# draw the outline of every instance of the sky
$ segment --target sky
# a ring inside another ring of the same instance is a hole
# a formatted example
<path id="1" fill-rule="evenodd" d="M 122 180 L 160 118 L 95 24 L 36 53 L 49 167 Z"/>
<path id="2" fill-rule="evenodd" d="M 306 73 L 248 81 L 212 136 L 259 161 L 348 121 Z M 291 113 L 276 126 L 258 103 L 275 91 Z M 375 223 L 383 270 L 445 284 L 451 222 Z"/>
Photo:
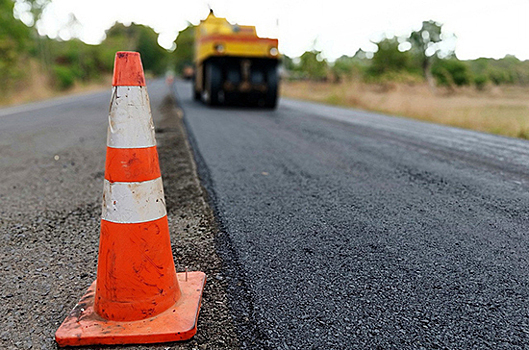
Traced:
<path id="1" fill-rule="evenodd" d="M 160 34 L 158 41 L 163 47 L 170 48 L 178 32 L 186 27 L 189 22 L 196 24 L 206 17 L 211 6 L 217 16 L 227 18 L 230 22 L 245 25 L 255 25 L 260 36 L 279 38 L 279 51 L 295 58 L 308 50 L 315 49 L 323 51 L 323 56 L 332 61 L 343 55 L 353 55 L 360 47 L 365 51 L 376 51 L 376 46 L 371 42 L 393 36 L 405 37 L 413 30 L 418 30 L 424 20 L 433 20 L 442 24 L 446 38 L 455 34 L 457 39 L 447 40 L 445 48 L 454 48 L 458 59 L 474 59 L 480 57 L 502 58 L 508 53 L 522 60 L 529 59 L 529 0 L 373 0 L 369 1 L 321 0 L 162 0 L 137 1 L 133 0 L 52 0 L 51 4 L 47 7 L 38 26 L 40 33 L 66 40 L 74 36 L 90 44 L 96 44 L 104 39 L 104 32 L 116 21 L 149 25 Z M 72 14 L 78 19 L 80 26 L 68 26 Z M 19 13 L 23 13 L 23 7 L 18 6 Z"/>

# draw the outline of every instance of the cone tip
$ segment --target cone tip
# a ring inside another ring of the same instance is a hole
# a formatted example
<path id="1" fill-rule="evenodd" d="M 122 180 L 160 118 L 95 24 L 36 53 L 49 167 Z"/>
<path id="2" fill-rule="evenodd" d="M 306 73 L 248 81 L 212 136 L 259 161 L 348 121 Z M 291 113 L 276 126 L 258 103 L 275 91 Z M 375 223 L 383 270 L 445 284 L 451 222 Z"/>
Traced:
<path id="1" fill-rule="evenodd" d="M 114 67 L 113 79 L 112 86 L 145 86 L 145 79 L 142 65 L 140 55 L 138 52 L 120 51 L 116 53 Z"/>

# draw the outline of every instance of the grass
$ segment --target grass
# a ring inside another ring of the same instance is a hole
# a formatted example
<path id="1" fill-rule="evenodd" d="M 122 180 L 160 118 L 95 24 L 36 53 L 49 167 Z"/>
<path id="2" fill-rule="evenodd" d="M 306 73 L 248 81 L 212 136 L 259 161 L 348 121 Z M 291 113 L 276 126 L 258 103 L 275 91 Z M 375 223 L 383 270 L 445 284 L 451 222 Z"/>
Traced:
<path id="1" fill-rule="evenodd" d="M 27 79 L 18 83 L 15 89 L 8 94 L 0 96 L 0 106 L 6 106 L 15 105 L 43 100 L 60 96 L 79 94 L 94 91 L 100 90 L 104 88 L 110 88 L 111 84 L 111 76 L 103 76 L 100 80 L 86 83 L 80 83 L 76 82 L 73 87 L 65 91 L 61 91 L 54 88 L 46 74 L 40 71 L 35 62 L 30 62 L 28 69 Z"/>
<path id="2" fill-rule="evenodd" d="M 396 83 L 376 84 L 370 84 L 355 82 L 334 83 L 302 81 L 283 81 L 282 86 L 282 96 L 291 98 L 309 100 L 328 104 L 352 107 L 394 115 L 402 116 L 435 123 L 448 125 L 507 136 L 529 139 L 529 87 L 489 87 L 483 91 L 477 91 L 472 88 L 466 88 L 450 91 L 438 88 L 434 93 L 426 84 L 409 85 Z"/>

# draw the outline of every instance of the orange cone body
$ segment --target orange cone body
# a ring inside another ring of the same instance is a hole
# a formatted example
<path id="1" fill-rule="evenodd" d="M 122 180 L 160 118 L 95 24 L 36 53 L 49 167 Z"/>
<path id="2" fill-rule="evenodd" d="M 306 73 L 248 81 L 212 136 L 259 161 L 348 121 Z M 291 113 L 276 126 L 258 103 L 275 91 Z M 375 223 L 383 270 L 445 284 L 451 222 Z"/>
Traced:
<path id="1" fill-rule="evenodd" d="M 118 52 L 115 60 L 112 97 L 109 121 L 97 279 L 56 332 L 56 340 L 60 346 L 104 344 L 151 343 L 190 339 L 196 332 L 196 326 L 205 276 L 203 272 L 176 273 L 172 255 L 162 182 L 150 108 L 141 61 L 138 52 Z"/>

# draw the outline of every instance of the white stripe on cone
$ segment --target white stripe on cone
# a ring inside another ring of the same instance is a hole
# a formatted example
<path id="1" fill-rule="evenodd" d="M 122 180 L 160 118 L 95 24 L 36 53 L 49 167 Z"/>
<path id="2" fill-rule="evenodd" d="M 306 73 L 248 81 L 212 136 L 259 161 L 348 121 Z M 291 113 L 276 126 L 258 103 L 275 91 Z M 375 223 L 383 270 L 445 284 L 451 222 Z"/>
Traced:
<path id="1" fill-rule="evenodd" d="M 154 125 L 152 119 L 149 99 L 146 88 L 142 86 L 116 86 L 113 89 L 109 115 L 109 126 L 107 136 L 107 146 L 114 148 L 140 148 L 151 147 L 156 145 L 154 130 Z"/>
<path id="2" fill-rule="evenodd" d="M 141 182 L 116 182 L 112 183 L 104 179 L 104 186 L 102 212 L 102 219 L 112 222 L 119 223 L 138 223 L 151 221 L 162 218 L 166 215 L 166 211 L 162 180 L 161 177 L 154 180 Z"/>

